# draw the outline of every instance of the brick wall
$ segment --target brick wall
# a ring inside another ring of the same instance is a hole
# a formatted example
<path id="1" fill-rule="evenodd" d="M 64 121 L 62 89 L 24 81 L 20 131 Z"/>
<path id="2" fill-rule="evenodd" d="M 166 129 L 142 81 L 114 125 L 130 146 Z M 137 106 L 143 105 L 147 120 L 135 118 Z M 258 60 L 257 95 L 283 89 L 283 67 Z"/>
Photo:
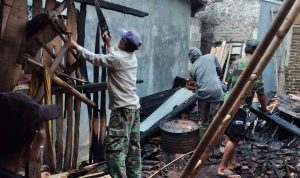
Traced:
<path id="1" fill-rule="evenodd" d="M 300 94 L 300 25 L 294 25 L 292 31 L 292 35 L 291 46 L 289 63 L 285 70 L 286 80 L 286 92 L 292 94 Z"/>
<path id="2" fill-rule="evenodd" d="M 226 40 L 227 41 L 244 41 L 253 38 L 257 37 L 257 30 L 259 21 L 260 9 L 260 0 L 210 0 L 206 7 L 204 11 L 198 12 L 195 16 L 200 18 L 202 23 L 202 51 L 208 52 L 214 43 L 214 42 Z"/>

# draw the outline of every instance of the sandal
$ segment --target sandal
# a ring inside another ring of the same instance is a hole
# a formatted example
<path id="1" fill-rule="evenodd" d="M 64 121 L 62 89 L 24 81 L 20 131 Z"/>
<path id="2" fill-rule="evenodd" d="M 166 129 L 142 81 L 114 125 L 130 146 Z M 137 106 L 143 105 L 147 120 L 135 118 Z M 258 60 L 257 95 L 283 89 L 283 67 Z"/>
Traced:
<path id="1" fill-rule="evenodd" d="M 230 178 L 241 178 L 241 176 L 233 172 L 221 173 L 218 172 L 217 174 L 219 177 Z"/>

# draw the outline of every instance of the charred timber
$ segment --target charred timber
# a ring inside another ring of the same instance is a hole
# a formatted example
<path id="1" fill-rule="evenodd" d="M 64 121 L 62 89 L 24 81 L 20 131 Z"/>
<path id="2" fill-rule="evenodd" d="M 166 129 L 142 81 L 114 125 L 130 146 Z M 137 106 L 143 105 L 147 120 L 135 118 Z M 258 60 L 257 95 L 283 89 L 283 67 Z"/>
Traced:
<path id="1" fill-rule="evenodd" d="M 142 133 L 141 134 L 141 141 L 143 141 L 148 138 L 150 137 L 159 131 L 159 123 L 164 121 L 167 120 L 175 119 L 176 117 L 177 116 L 185 112 L 190 109 L 190 108 L 194 106 L 194 105 L 197 100 L 197 94 L 195 94 L 193 95 L 183 103 L 180 105 L 174 108 L 172 111 L 162 118 L 157 122 L 151 126 L 148 130 Z"/>
<path id="2" fill-rule="evenodd" d="M 123 13 L 128 14 L 139 17 L 144 17 L 149 15 L 149 13 L 141 11 L 131 8 L 117 4 L 112 3 L 100 0 L 99 1 L 100 7 L 106 9 L 115 11 Z M 89 0 L 75 0 L 73 1 L 77 2 L 94 6 L 95 5 L 93 1 Z"/>
<path id="3" fill-rule="evenodd" d="M 299 137 L 300 135 L 300 129 L 296 126 L 292 124 L 280 117 L 276 115 L 269 112 L 262 112 L 258 107 L 253 105 L 254 106 L 249 107 L 252 112 L 260 118 L 265 120 L 268 121 L 276 123 L 278 126 L 286 130 Z"/>

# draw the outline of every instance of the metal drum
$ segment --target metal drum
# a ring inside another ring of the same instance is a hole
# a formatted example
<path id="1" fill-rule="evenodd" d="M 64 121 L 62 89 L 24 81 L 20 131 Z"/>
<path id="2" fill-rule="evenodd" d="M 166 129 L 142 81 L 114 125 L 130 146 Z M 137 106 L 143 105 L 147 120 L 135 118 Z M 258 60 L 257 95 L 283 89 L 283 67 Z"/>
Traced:
<path id="1" fill-rule="evenodd" d="M 161 123 L 160 124 L 161 134 L 161 138 L 162 142 L 161 145 L 163 149 L 164 150 L 171 153 L 179 153 L 183 154 L 191 151 L 195 149 L 199 142 L 199 125 L 194 122 L 190 120 L 169 120 Z"/>

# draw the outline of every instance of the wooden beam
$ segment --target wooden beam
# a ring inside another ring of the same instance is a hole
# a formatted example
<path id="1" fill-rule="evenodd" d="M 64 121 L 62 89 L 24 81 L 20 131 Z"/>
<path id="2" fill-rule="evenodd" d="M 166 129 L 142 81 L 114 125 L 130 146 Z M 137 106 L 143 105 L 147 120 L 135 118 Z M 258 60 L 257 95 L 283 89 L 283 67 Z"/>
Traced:
<path id="1" fill-rule="evenodd" d="M 102 8 L 115 11 L 122 13 L 131 15 L 139 17 L 144 17 L 149 15 L 149 13 L 141 11 L 131 8 L 117 4 L 112 3 L 101 0 L 99 0 L 99 3 L 101 7 Z M 94 6 L 95 5 L 93 1 L 91 0 L 75 0 L 73 1 L 77 2 Z"/>
<path id="2" fill-rule="evenodd" d="M 262 112 L 257 106 L 253 105 L 250 108 L 251 111 L 261 119 L 263 119 L 267 121 L 270 121 L 276 124 L 280 127 L 299 137 L 300 137 L 300 130 L 297 126 L 292 124 L 288 122 L 282 118 L 274 114 L 270 113 Z"/>

